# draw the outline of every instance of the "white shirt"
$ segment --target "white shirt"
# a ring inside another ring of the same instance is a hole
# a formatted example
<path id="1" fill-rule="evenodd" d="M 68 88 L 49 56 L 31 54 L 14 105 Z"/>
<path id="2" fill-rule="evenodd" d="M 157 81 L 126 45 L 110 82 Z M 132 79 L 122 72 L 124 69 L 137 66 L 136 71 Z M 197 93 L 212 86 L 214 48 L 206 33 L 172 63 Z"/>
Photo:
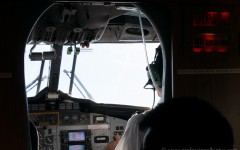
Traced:
<path id="1" fill-rule="evenodd" d="M 128 121 L 126 126 L 125 131 L 115 149 L 116 150 L 139 150 L 141 146 L 145 133 L 144 131 L 140 131 L 139 128 L 139 123 L 142 119 L 144 117 L 144 113 L 140 113 L 142 114 L 136 114 L 131 117 Z"/>

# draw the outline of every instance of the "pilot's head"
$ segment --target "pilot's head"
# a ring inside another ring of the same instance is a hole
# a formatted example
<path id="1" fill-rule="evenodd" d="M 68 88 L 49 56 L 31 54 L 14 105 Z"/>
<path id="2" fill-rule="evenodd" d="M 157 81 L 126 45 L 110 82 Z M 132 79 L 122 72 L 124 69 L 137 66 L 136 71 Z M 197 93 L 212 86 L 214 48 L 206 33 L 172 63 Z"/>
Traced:
<path id="1" fill-rule="evenodd" d="M 142 146 L 142 150 L 154 150 L 158 147 L 157 149 L 167 150 L 168 149 L 207 149 L 211 150 L 216 149 L 231 149 L 233 146 L 233 135 L 231 127 L 225 117 L 223 117 L 221 113 L 205 101 L 197 98 L 182 97 L 180 98 L 175 98 L 167 101 L 159 105 L 154 109 L 147 114 L 140 124 L 140 127 L 145 130 L 148 129 Z"/>
<path id="2" fill-rule="evenodd" d="M 162 93 L 162 84 L 163 68 L 163 64 L 162 51 L 160 46 L 160 44 L 158 48 L 156 48 L 155 57 L 153 62 L 147 66 L 146 70 L 147 70 L 149 80 L 148 81 L 145 86 L 146 87 L 147 85 L 151 85 L 157 92 L 158 96 L 161 97 Z"/>

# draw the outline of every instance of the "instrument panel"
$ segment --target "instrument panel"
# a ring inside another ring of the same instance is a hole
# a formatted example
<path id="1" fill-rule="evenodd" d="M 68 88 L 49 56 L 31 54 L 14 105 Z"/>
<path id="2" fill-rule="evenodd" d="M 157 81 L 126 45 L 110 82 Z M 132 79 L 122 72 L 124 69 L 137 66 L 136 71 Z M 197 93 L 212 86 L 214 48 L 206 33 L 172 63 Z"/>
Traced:
<path id="1" fill-rule="evenodd" d="M 123 134 L 127 121 L 119 118 L 113 117 L 107 115 L 96 113 L 89 113 L 80 111 L 78 103 L 71 103 L 71 107 L 69 106 L 67 107 L 68 104 L 58 103 L 58 109 L 41 109 L 43 104 L 29 104 L 29 116 L 30 120 L 34 123 L 38 130 L 39 138 L 39 150 L 105 150 L 108 142 L 113 140 L 114 134 Z M 65 105 L 65 107 L 62 106 Z"/>

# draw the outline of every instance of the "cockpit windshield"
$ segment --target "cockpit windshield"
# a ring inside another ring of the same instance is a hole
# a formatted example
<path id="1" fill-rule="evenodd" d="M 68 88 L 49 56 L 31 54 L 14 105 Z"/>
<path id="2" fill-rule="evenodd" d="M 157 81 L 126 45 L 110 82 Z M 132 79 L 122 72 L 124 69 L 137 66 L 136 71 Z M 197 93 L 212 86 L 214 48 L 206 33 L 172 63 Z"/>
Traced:
<path id="1" fill-rule="evenodd" d="M 151 90 L 144 88 L 148 80 L 146 67 L 149 62 L 153 61 L 156 49 L 160 44 L 156 33 L 148 19 L 139 11 L 131 5 L 115 4 L 107 5 L 98 3 L 89 5 L 82 3 L 77 4 L 55 4 L 42 15 L 34 27 L 30 35 L 26 46 L 25 57 L 25 80 L 27 96 L 32 97 L 36 96 L 40 91 L 48 86 L 52 92 L 60 91 L 69 95 L 69 96 L 81 99 L 88 99 L 98 103 L 115 104 L 121 104 L 137 106 L 152 107 L 155 93 Z M 142 26 L 139 19 L 141 17 Z M 101 10 L 101 14 L 97 13 Z"/>
<path id="2" fill-rule="evenodd" d="M 149 107 L 152 106 L 153 93 L 152 90 L 148 90 L 143 88 L 148 79 L 146 69 L 146 58 L 142 43 L 112 44 L 103 43 L 101 44 L 93 44 L 88 48 L 83 48 L 77 56 L 74 81 L 71 94 L 69 93 L 72 67 L 74 54 L 67 52 L 68 46 L 63 46 L 59 83 L 58 90 L 68 94 L 73 97 L 80 98 L 91 99 L 98 103 L 124 104 Z M 37 82 L 36 82 L 30 86 L 30 85 L 39 75 L 41 67 L 41 61 L 30 61 L 26 54 L 25 64 L 25 73 L 26 85 L 29 85 L 27 89 L 27 97 L 35 96 L 37 92 Z M 50 60 L 45 62 L 45 63 L 40 90 L 48 86 Z M 148 55 L 150 61 L 154 58 L 155 50 L 158 47 L 159 43 L 147 43 Z M 50 45 L 39 45 L 38 49 L 50 49 Z M 32 45 L 27 45 L 29 51 Z"/>

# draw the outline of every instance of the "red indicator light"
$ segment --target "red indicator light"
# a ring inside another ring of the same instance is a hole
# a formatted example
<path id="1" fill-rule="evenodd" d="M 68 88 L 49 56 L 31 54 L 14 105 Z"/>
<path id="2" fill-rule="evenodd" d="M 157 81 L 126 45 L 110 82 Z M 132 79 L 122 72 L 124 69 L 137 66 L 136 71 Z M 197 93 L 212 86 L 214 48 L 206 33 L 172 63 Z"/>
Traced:
<path id="1" fill-rule="evenodd" d="M 205 40 L 214 40 L 215 38 L 215 34 L 205 34 L 203 35 L 204 39 Z"/>
<path id="2" fill-rule="evenodd" d="M 193 39 L 193 46 L 192 51 L 195 53 L 224 53 L 228 51 L 229 44 L 229 40 L 227 35 L 223 34 L 207 33 L 203 33 L 201 34 L 196 34 Z"/>
<path id="3" fill-rule="evenodd" d="M 193 52 L 198 53 L 202 52 L 202 48 L 193 48 Z"/>
<path id="4" fill-rule="evenodd" d="M 221 47 L 222 48 L 218 48 L 217 51 L 219 53 L 223 53 L 227 52 L 227 48 Z"/>
<path id="5" fill-rule="evenodd" d="M 214 15 L 218 14 L 218 12 L 207 12 L 208 15 Z"/>
<path id="6" fill-rule="evenodd" d="M 211 48 L 205 48 L 205 50 L 204 48 L 205 52 L 209 53 L 213 52 L 213 49 Z"/>
<path id="7" fill-rule="evenodd" d="M 224 20 L 229 20 L 230 18 L 230 12 L 221 12 L 221 18 Z"/>
<path id="8" fill-rule="evenodd" d="M 229 24 L 231 16 L 231 13 L 226 11 L 221 11 L 217 12 L 213 11 L 208 11 L 210 12 L 203 12 L 194 14 L 193 19 L 192 25 L 195 26 L 225 26 Z"/>

